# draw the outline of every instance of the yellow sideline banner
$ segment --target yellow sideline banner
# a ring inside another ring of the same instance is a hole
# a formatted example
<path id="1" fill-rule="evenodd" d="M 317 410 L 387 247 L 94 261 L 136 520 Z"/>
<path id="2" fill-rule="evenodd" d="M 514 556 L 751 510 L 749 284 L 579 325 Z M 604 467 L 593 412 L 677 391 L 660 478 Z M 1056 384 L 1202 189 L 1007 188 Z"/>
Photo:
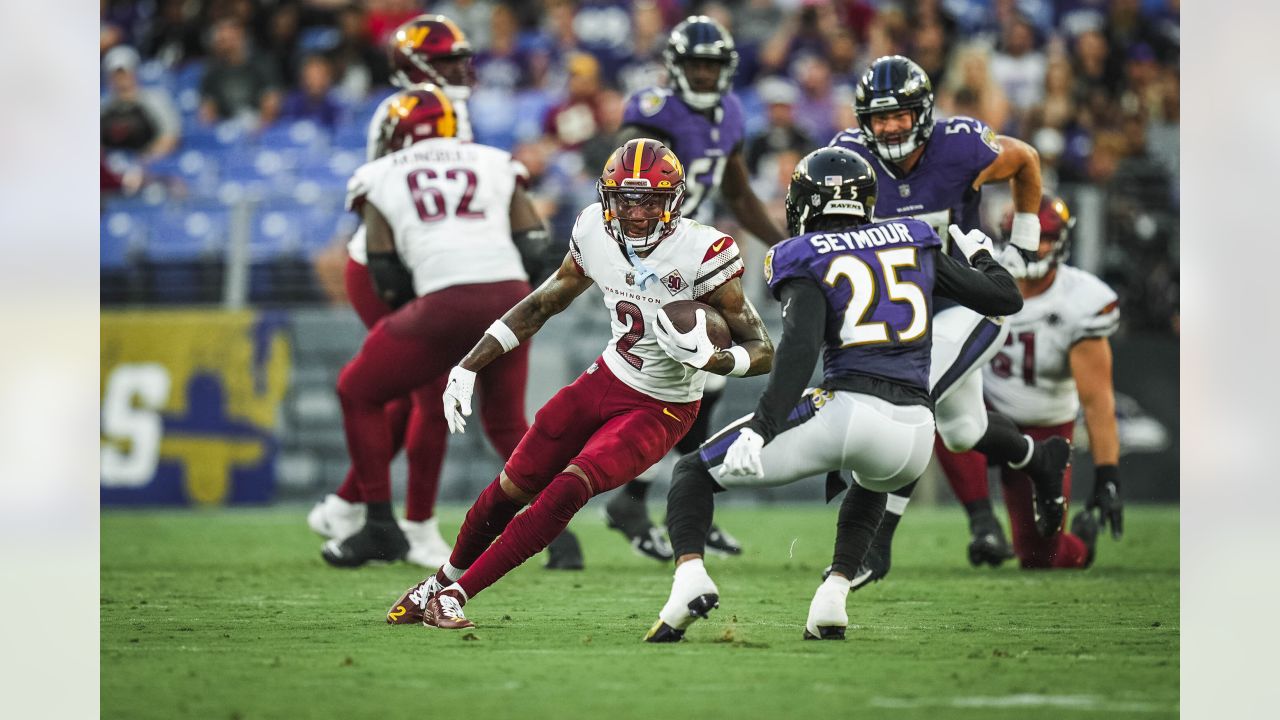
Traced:
<path id="1" fill-rule="evenodd" d="M 101 500 L 103 505 L 206 505 L 267 502 L 275 491 L 276 419 L 289 382 L 290 356 L 287 313 L 276 311 L 178 310 L 174 311 L 104 311 L 101 316 Z"/>

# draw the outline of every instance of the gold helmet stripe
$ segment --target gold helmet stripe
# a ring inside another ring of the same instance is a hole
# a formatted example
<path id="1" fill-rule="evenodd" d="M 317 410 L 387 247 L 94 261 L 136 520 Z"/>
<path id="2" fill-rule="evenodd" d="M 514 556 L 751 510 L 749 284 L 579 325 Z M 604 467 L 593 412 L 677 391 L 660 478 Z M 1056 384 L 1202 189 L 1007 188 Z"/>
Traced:
<path id="1" fill-rule="evenodd" d="M 645 143 L 645 139 L 638 139 L 637 143 L 635 156 L 633 162 L 633 178 L 639 178 L 641 171 L 641 161 L 643 150 Z"/>

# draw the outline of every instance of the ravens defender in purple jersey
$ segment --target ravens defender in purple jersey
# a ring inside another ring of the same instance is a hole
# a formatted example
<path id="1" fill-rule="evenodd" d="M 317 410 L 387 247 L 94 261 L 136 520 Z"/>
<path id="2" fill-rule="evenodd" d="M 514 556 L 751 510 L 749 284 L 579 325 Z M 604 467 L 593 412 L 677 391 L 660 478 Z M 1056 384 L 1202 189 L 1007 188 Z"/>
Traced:
<path id="1" fill-rule="evenodd" d="M 727 427 L 677 463 L 668 500 L 668 525 L 677 561 L 671 596 L 645 639 L 651 642 L 680 641 L 688 626 L 718 605 L 719 591 L 703 566 L 704 540 L 713 513 L 714 493 L 730 488 L 775 486 L 831 471 L 851 472 L 855 482 L 840 507 L 831 573 L 814 595 L 803 637 L 842 640 L 849 620 L 844 606 L 855 570 L 861 563 L 885 510 L 887 493 L 917 480 L 932 454 L 934 423 L 929 383 L 934 298 L 948 298 L 983 314 L 1002 315 L 1019 311 L 1023 302 L 1012 277 L 992 256 L 991 240 L 979 231 L 963 233 L 954 225 L 947 228 L 962 261 L 942 251 L 940 236 L 926 223 L 912 219 L 870 222 L 877 199 L 876 173 L 865 160 L 845 149 L 829 147 L 812 152 L 800 161 L 792 178 L 786 202 L 789 231 L 796 236 L 770 249 L 763 268 L 770 290 L 782 304 L 783 330 L 766 388 L 753 414 Z M 823 380 L 820 388 L 804 391 L 820 350 L 823 358 Z"/>
<path id="2" fill-rule="evenodd" d="M 627 99 L 618 144 L 640 137 L 655 138 L 674 151 L 685 167 L 687 188 L 682 209 L 683 215 L 710 224 L 713 195 L 718 194 L 741 225 L 769 246 L 785 238 L 768 216 L 767 210 L 751 188 L 743 151 L 745 124 L 742 105 L 729 89 L 739 61 L 733 38 L 723 26 L 707 16 L 690 16 L 673 28 L 662 57 L 668 74 L 668 86 L 643 89 Z M 644 502 L 650 483 L 642 478 L 627 485 L 612 497 L 605 510 L 608 524 L 627 536 L 637 551 L 661 561 L 671 560 L 671 547 L 649 517 Z M 693 450 L 706 438 L 711 415 L 724 387 L 724 380 L 716 376 L 707 383 L 697 422 L 677 447 L 681 454 Z M 734 538 L 713 525 L 707 544 L 713 551 L 738 555 L 742 550 Z M 551 546 L 553 563 L 558 562 L 560 540 Z"/>
<path id="3" fill-rule="evenodd" d="M 984 184 L 1008 181 L 1011 186 L 1016 211 L 1010 244 L 1032 257 L 1038 249 L 1040 232 L 1038 210 L 1042 189 L 1037 151 L 1018 139 L 997 134 L 976 118 L 933 119 L 934 94 L 927 74 L 913 61 L 898 55 L 877 59 L 857 83 L 854 104 L 859 126 L 839 132 L 829 145 L 849 149 L 867 161 L 877 172 L 879 186 L 876 219 L 911 217 L 927 222 L 947 240 L 944 230 L 953 223 L 965 231 L 979 230 L 979 203 Z M 1008 331 L 1000 318 L 989 318 L 944 300 L 934 310 L 934 338 L 929 389 L 934 400 L 940 452 L 977 449 L 995 461 L 1026 470 L 1035 481 L 1037 515 L 1043 534 L 1052 534 L 1063 518 L 1062 476 L 1069 459 L 1070 447 L 1061 439 L 1038 443 L 1018 431 L 1015 424 L 1002 415 L 987 412 L 982 398 L 981 369 L 999 349 Z M 988 499 L 967 504 L 972 538 L 968 550 L 971 563 L 998 565 L 1013 555 Z M 909 485 L 894 493 L 865 567 L 854 577 L 854 589 L 888 574 L 892 536 L 914 486 Z"/>

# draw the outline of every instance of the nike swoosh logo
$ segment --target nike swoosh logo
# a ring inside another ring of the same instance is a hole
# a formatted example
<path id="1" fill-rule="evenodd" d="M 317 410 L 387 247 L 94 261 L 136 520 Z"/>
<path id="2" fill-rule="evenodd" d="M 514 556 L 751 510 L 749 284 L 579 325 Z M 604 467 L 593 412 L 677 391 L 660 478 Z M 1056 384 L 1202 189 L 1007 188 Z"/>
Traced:
<path id="1" fill-rule="evenodd" d="M 671 412 L 668 408 L 664 407 L 663 409 L 663 413 L 668 416 L 678 421 L 681 419 Z"/>
<path id="2" fill-rule="evenodd" d="M 712 245 L 712 250 L 715 252 L 719 252 L 724 245 L 727 240 L 722 238 L 721 240 L 717 242 Z"/>
<path id="3" fill-rule="evenodd" d="M 786 317 L 790 302 L 792 301 L 792 298 L 788 298 L 787 302 L 783 304 L 782 311 L 782 315 L 784 318 Z"/>

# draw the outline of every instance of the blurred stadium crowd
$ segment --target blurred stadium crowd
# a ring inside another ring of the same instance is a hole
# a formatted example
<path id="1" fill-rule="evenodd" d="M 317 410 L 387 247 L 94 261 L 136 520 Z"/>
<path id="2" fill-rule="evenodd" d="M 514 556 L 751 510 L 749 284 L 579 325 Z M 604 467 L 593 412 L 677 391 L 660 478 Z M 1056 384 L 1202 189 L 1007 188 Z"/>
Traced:
<path id="1" fill-rule="evenodd" d="M 104 0 L 101 4 L 102 294 L 103 304 L 216 303 L 226 300 L 228 265 L 247 265 L 244 300 L 260 304 L 341 301 L 344 243 L 356 220 L 342 208 L 346 179 L 364 159 L 367 122 L 379 101 L 391 92 L 385 42 L 397 25 L 422 12 L 442 13 L 460 25 L 473 43 L 476 84 L 469 105 L 476 140 L 510 150 L 530 168 L 539 207 L 563 242 L 577 210 L 595 200 L 594 181 L 610 150 L 628 94 L 663 81 L 661 54 L 669 29 L 690 13 L 709 14 L 731 30 L 742 58 L 734 84 L 748 117 L 746 156 L 756 190 L 782 225 L 782 203 L 791 169 L 800 157 L 854 123 L 851 87 L 873 59 L 901 53 L 919 62 L 934 81 L 940 116 L 970 115 L 1033 144 L 1040 153 L 1046 185 L 1069 198 L 1084 192 L 1100 198 L 1102 245 L 1097 272 L 1121 294 L 1126 329 L 1178 331 L 1179 2 L 1175 0 L 751 0 L 717 2 L 586 0 L 416 2 L 412 0 Z M 247 238 L 247 253 L 227 253 L 231 237 Z M 727 216 L 716 225 L 741 233 Z"/>

